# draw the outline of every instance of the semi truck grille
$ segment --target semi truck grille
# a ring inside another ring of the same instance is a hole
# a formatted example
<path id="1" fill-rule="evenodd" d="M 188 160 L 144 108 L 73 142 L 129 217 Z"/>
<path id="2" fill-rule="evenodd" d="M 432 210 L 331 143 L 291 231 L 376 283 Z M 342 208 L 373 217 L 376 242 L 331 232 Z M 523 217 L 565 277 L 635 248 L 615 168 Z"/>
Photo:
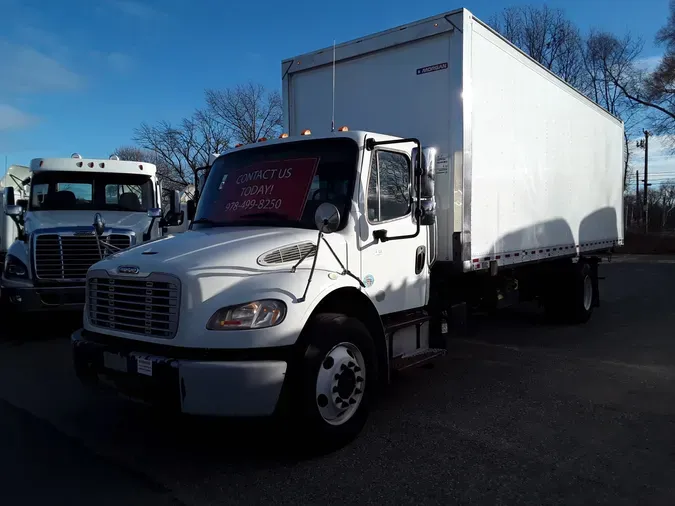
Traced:
<path id="1" fill-rule="evenodd" d="M 170 276 L 162 275 L 153 275 L 142 279 L 126 279 L 102 277 L 89 277 L 87 288 L 89 319 L 94 326 L 153 337 L 165 338 L 169 339 L 174 337 L 177 331 L 178 322 L 180 285 L 178 280 Z"/>
<path id="2" fill-rule="evenodd" d="M 100 260 L 99 252 L 95 236 L 78 236 L 50 234 L 36 236 L 35 247 L 35 266 L 37 278 L 45 280 L 85 280 L 87 271 L 92 265 Z M 103 241 L 119 248 L 128 248 L 131 244 L 131 236 L 119 234 L 112 234 L 102 238 Z"/>

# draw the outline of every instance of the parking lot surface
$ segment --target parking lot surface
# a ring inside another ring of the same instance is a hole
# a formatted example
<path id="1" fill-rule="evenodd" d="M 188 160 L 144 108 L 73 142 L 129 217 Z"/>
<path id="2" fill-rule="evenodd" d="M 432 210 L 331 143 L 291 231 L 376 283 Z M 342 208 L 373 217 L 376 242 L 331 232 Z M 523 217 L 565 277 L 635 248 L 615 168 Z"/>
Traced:
<path id="1" fill-rule="evenodd" d="M 433 369 L 418 369 L 400 376 L 377 406 L 363 435 L 351 445 L 330 455 L 303 460 L 276 445 L 274 428 L 266 424 L 245 425 L 171 417 L 107 394 L 96 394 L 81 387 L 71 370 L 68 330 L 78 323 L 53 324 L 47 319 L 26 335 L 3 335 L 0 344 L 0 475 L 6 483 L 0 491 L 1 504 L 42 504 L 47 493 L 56 493 L 68 504 L 425 504 L 471 503 L 476 504 L 674 504 L 675 496 L 675 305 L 671 292 L 675 284 L 675 260 L 627 257 L 602 266 L 601 305 L 587 325 L 576 327 L 548 325 L 532 308 L 511 309 L 490 320 L 480 320 L 470 336 L 452 340 L 448 356 L 438 361 Z"/>

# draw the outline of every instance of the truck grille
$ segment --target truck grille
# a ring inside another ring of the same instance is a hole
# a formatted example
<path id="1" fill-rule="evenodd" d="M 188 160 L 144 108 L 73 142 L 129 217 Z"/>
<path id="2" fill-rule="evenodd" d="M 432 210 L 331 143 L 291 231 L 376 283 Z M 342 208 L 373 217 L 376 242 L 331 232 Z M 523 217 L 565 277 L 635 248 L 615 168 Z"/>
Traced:
<path id="1" fill-rule="evenodd" d="M 68 280 L 85 279 L 88 268 L 100 260 L 96 239 L 94 235 L 81 236 L 50 234 L 36 236 L 35 245 L 35 266 L 37 278 L 45 280 Z M 119 234 L 111 234 L 102 238 L 103 241 L 119 248 L 128 248 L 131 244 L 131 236 Z"/>
<path id="2" fill-rule="evenodd" d="M 170 276 L 156 274 L 142 279 L 112 278 L 93 275 L 88 281 L 87 287 L 89 320 L 94 326 L 153 337 L 172 339 L 176 333 L 178 324 L 180 284 L 178 280 Z"/>

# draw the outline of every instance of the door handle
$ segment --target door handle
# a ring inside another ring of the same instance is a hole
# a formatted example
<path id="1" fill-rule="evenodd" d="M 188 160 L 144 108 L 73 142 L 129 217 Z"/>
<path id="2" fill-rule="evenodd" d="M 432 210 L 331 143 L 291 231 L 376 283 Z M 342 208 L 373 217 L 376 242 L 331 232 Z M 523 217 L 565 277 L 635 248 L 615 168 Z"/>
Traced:
<path id="1" fill-rule="evenodd" d="M 419 246 L 416 251 L 415 264 L 415 274 L 418 275 L 423 271 L 425 263 L 425 256 L 426 250 L 425 246 Z"/>

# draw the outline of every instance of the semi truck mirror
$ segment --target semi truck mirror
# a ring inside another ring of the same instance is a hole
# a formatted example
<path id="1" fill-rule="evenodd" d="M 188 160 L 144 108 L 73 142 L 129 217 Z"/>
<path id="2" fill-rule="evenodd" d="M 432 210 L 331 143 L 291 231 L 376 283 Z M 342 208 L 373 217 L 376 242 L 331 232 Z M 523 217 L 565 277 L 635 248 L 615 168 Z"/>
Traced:
<path id="1" fill-rule="evenodd" d="M 28 200 L 26 199 L 18 199 L 15 204 L 22 208 L 22 210 L 26 210 L 28 206 Z"/>
<path id="2" fill-rule="evenodd" d="M 334 233 L 338 228 L 340 223 L 340 213 L 336 206 L 328 202 L 324 202 L 315 210 L 315 224 L 318 230 L 326 234 Z"/>
<path id="3" fill-rule="evenodd" d="M 193 220 L 196 213 L 196 204 L 195 200 L 191 199 L 187 201 L 187 213 L 188 221 L 192 221 Z"/>
<path id="4" fill-rule="evenodd" d="M 420 197 L 423 199 L 430 199 L 433 201 L 435 194 L 435 172 L 436 152 L 436 148 L 423 148 L 423 166 Z"/>
<path id="5" fill-rule="evenodd" d="M 172 190 L 170 194 L 169 207 L 169 213 L 172 215 L 177 215 L 180 211 L 180 195 L 178 190 Z"/>
<path id="6" fill-rule="evenodd" d="M 4 191 L 3 199 L 5 210 L 6 212 L 7 207 L 15 205 L 15 203 L 14 188 L 10 186 L 5 188 Z"/>

